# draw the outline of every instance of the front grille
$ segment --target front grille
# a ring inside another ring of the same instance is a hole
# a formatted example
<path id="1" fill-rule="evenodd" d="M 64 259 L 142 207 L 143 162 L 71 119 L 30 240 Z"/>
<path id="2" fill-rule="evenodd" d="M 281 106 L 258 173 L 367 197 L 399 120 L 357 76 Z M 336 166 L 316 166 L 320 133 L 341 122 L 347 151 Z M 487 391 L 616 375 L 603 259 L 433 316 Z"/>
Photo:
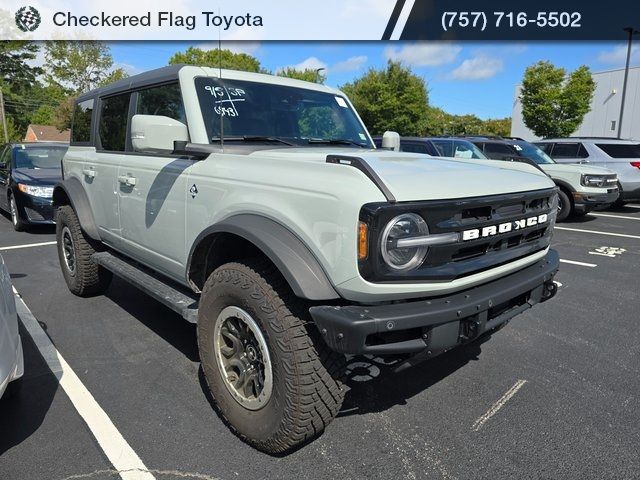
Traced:
<path id="1" fill-rule="evenodd" d="M 370 253 L 368 261 L 359 263 L 361 275 L 369 281 L 380 282 L 414 281 L 419 280 L 444 281 L 460 278 L 508 263 L 545 249 L 550 244 L 552 214 L 555 215 L 555 202 L 556 188 L 537 191 L 463 199 L 436 201 L 369 204 L 364 207 L 361 213 L 361 220 L 370 224 Z M 431 246 L 422 266 L 408 272 L 389 271 L 379 252 L 379 237 L 387 222 L 402 212 L 416 212 L 424 218 L 431 234 L 459 232 L 507 223 L 543 214 L 549 215 L 549 220 L 545 223 L 492 236 L 447 245 Z"/>

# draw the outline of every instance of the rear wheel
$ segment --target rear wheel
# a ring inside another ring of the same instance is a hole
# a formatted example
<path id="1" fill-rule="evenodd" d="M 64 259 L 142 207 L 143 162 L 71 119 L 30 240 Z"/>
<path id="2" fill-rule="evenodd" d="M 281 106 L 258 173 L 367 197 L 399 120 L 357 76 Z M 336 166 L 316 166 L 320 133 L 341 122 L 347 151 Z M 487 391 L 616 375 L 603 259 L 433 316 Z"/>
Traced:
<path id="1" fill-rule="evenodd" d="M 565 220 L 571 213 L 572 209 L 572 205 L 571 201 L 569 197 L 563 190 L 559 190 L 558 195 L 558 206 L 557 221 L 559 222 Z"/>
<path id="2" fill-rule="evenodd" d="M 56 234 L 59 260 L 64 278 L 70 291 L 79 296 L 87 296 L 103 292 L 111 282 L 112 273 L 98 265 L 90 258 L 96 251 L 92 244 L 82 231 L 76 214 L 71 206 L 66 205 L 58 208 L 56 223 Z"/>
<path id="3" fill-rule="evenodd" d="M 203 370 L 218 411 L 230 427 L 241 439 L 268 453 L 284 453 L 320 434 L 338 413 L 345 395 L 342 380 L 345 369 L 345 357 L 329 350 L 314 325 L 306 320 L 308 313 L 301 302 L 290 290 L 278 271 L 268 262 L 249 260 L 241 263 L 229 263 L 218 268 L 211 275 L 204 286 L 199 306 L 198 341 Z"/>
<path id="4" fill-rule="evenodd" d="M 13 195 L 9 195 L 9 205 L 11 218 L 13 226 L 15 231 L 23 231 L 26 225 L 24 221 L 20 217 L 19 212 L 16 201 Z"/>

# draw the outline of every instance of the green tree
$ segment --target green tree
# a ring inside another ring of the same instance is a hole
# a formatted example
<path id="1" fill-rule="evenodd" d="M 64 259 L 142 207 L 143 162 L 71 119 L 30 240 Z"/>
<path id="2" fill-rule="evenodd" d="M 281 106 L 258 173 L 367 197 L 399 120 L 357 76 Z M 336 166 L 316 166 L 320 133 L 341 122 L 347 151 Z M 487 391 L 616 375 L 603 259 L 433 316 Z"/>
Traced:
<path id="1" fill-rule="evenodd" d="M 104 42 L 90 41 L 50 41 L 45 43 L 45 67 L 48 80 L 52 83 L 56 83 L 67 89 L 72 93 L 79 94 L 90 90 L 100 85 L 112 76 L 113 59 L 108 46 Z M 124 73 L 118 68 L 119 74 Z"/>
<path id="2" fill-rule="evenodd" d="M 589 111 L 595 88 L 595 83 L 587 66 L 582 66 L 568 75 L 565 69 L 556 67 L 548 61 L 541 61 L 527 68 L 524 75 L 521 93 L 522 111 L 525 125 L 540 137 L 562 137 L 569 136 L 576 131 Z"/>
<path id="3" fill-rule="evenodd" d="M 275 73 L 279 76 L 285 77 L 292 78 L 305 81 L 310 82 L 322 84 L 326 81 L 326 75 L 321 71 L 314 69 L 307 68 L 303 70 L 296 69 L 292 67 L 288 67 Z"/>
<path id="4" fill-rule="evenodd" d="M 480 133 L 495 135 L 503 137 L 508 137 L 511 133 L 511 117 L 507 117 L 499 119 L 488 119 L 483 121 L 482 130 Z"/>
<path id="5" fill-rule="evenodd" d="M 17 95 L 23 94 L 36 84 L 38 75 L 42 74 L 42 68 L 29 65 L 28 61 L 35 59 L 39 49 L 36 43 L 25 41 L 0 41 L 0 79 L 4 84 L 8 86 L 8 90 Z"/>
<path id="6" fill-rule="evenodd" d="M 389 61 L 386 67 L 379 70 L 372 68 L 361 77 L 350 83 L 346 84 L 342 88 L 349 97 L 367 126 L 373 134 L 381 134 L 387 130 L 393 130 L 405 136 L 420 135 L 425 132 L 428 122 L 428 95 L 425 80 L 414 74 L 410 68 L 404 66 L 398 62 Z"/>
<path id="7" fill-rule="evenodd" d="M 190 47 L 186 51 L 175 53 L 169 60 L 169 64 L 184 64 L 238 70 L 252 72 L 264 72 L 260 64 L 259 60 L 252 56 L 244 53 L 235 53 L 227 49 L 222 49 L 204 50 L 200 48 Z"/>

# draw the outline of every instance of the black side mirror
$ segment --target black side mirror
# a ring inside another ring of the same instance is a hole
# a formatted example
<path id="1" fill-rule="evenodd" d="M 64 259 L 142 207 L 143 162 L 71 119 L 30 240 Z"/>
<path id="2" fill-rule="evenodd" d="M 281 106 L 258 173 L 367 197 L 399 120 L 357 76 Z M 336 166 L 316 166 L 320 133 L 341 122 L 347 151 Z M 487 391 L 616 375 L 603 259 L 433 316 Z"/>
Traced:
<path id="1" fill-rule="evenodd" d="M 192 157 L 198 160 L 204 160 L 210 155 L 219 151 L 219 148 L 212 145 L 206 144 L 193 143 L 185 141 L 174 141 L 174 146 L 172 154 L 175 155 L 187 156 Z"/>

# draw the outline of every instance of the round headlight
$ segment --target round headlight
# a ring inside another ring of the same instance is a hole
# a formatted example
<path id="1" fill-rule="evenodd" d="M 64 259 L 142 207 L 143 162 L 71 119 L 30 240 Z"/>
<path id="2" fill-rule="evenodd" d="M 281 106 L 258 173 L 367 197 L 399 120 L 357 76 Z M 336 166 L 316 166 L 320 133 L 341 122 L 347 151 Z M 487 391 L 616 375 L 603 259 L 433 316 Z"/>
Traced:
<path id="1" fill-rule="evenodd" d="M 387 265 L 396 270 L 409 270 L 415 268 L 421 264 L 428 250 L 428 246 L 417 246 L 399 247 L 397 241 L 414 237 L 427 235 L 429 233 L 427 225 L 423 218 L 416 214 L 410 213 L 406 213 L 393 218 L 387 225 L 384 230 L 381 239 L 381 250 L 382 256 Z"/>

